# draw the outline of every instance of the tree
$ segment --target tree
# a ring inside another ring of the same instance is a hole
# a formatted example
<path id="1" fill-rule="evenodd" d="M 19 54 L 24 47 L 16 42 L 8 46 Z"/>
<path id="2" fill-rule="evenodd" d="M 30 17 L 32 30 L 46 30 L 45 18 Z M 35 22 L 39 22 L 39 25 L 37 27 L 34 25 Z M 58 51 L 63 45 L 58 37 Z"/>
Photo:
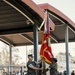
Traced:
<path id="1" fill-rule="evenodd" d="M 9 60 L 9 46 L 5 44 L 3 44 L 3 46 L 0 51 L 0 65 L 9 65 L 10 61 Z M 12 57 L 12 65 L 18 65 L 19 61 L 20 61 L 21 57 L 20 58 L 18 54 L 19 50 L 15 48 L 13 48 L 12 51 L 13 52 Z"/>

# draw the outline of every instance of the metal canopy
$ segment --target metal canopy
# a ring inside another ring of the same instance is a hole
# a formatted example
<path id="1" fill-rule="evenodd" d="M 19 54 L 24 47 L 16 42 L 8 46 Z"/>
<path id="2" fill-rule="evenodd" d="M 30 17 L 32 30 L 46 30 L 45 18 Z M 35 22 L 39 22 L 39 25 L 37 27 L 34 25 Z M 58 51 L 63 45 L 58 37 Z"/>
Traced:
<path id="1" fill-rule="evenodd" d="M 1 40 L 8 44 L 17 45 L 22 45 L 26 44 L 24 45 L 31 44 L 33 43 L 29 40 L 32 40 L 30 38 L 32 37 L 30 37 L 26 34 L 21 34 L 19 33 L 23 33 L 25 32 L 26 33 L 33 32 L 33 26 L 35 22 L 38 26 L 39 26 L 43 20 L 38 14 L 25 4 L 24 3 L 25 9 L 21 8 L 21 6 L 17 4 L 19 4 L 19 2 L 23 4 L 23 3 L 19 1 L 21 0 L 18 0 L 18 3 L 16 3 L 17 0 L 16 1 L 12 0 L 9 0 L 9 2 L 16 4 L 17 7 L 21 9 L 21 11 L 25 12 L 25 14 L 21 13 L 15 9 L 11 6 L 6 3 L 2 0 L 0 0 L 0 36 L 1 34 L 0 38 Z M 16 34 L 14 33 L 18 33 L 20 34 Z M 7 34 L 11 34 L 9 35 L 5 35 Z M 16 35 L 11 35 L 12 34 L 14 34 Z"/>
<path id="2" fill-rule="evenodd" d="M 33 31 L 33 25 L 34 23 L 38 24 L 38 26 L 41 24 L 42 18 L 34 11 L 26 5 L 24 4 L 25 5 L 25 9 L 19 5 L 18 5 L 20 0 L 17 1 L 19 2 L 17 4 L 16 2 L 17 0 L 15 1 L 13 0 L 9 0 L 9 3 L 10 1 L 13 5 L 13 3 L 16 4 L 17 7 L 21 9 L 21 11 L 17 11 L 17 10 L 12 7 L 1 0 L 0 1 L 0 35 L 7 34 L 11 34 L 25 32 L 29 32 Z M 25 14 L 21 12 L 22 11 L 26 13 Z"/>
<path id="3" fill-rule="evenodd" d="M 39 5 L 41 7 L 38 7 L 35 3 L 31 3 L 33 2 L 29 0 L 27 1 L 28 3 L 25 4 L 24 0 L 20 1 L 22 0 L 0 0 L 0 40 L 8 44 L 10 44 L 14 46 L 30 45 L 33 45 L 34 44 L 33 39 L 34 39 L 33 36 L 33 25 L 36 24 L 37 26 L 38 27 L 39 27 L 43 20 L 44 16 L 44 14 L 41 9 L 48 9 L 51 20 L 53 21 L 51 21 L 51 25 L 52 25 L 54 21 L 55 26 L 55 30 L 51 32 L 51 42 L 54 43 L 64 42 L 65 40 L 65 25 L 68 25 L 69 27 L 69 41 L 71 42 L 73 41 L 74 43 L 75 39 L 75 24 L 70 20 L 65 19 L 66 17 L 65 15 L 65 18 L 60 15 L 59 14 L 63 14 L 57 10 L 49 5 L 47 6 L 50 8 L 47 8 L 48 7 L 44 6 L 46 8 L 43 8 Z M 42 31 L 39 31 L 38 38 L 39 44 L 41 44 L 42 35 Z M 3 1 L 7 1 L 10 2 L 12 5 L 11 4 L 11 7 L 9 3 L 8 4 L 5 2 Z M 59 12 L 58 13 L 57 15 L 57 12 L 53 11 L 55 10 Z M 16 8 L 14 7 L 12 6 L 13 5 L 15 6 L 18 7 Z M 29 2 L 29 1 L 31 2 L 29 6 Z M 34 8 L 35 5 L 36 8 Z M 19 10 L 17 9 L 17 8 L 19 8 Z M 30 8 L 32 8 L 33 6 L 33 9 Z"/>
<path id="4" fill-rule="evenodd" d="M 74 42 L 75 40 L 75 25 L 71 20 L 58 10 L 53 7 L 50 5 L 46 3 L 47 4 L 41 4 L 39 5 L 41 9 L 46 10 L 48 10 L 49 15 L 52 21 L 54 22 L 55 26 L 55 30 L 52 32 L 51 33 L 56 41 L 56 42 L 60 43 L 65 42 L 65 34 L 66 24 L 69 28 L 69 40 L 70 42 Z"/>

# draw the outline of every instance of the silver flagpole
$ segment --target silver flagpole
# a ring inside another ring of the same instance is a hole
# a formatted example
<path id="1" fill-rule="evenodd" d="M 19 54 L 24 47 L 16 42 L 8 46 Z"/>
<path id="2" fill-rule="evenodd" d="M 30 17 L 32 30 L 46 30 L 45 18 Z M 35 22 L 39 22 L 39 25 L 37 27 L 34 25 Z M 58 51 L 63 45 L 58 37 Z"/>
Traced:
<path id="1" fill-rule="evenodd" d="M 68 46 L 68 39 L 69 41 L 68 36 L 68 26 L 66 26 L 65 34 L 65 38 L 66 50 L 66 75 L 69 75 L 69 56 L 68 49 L 69 51 Z"/>

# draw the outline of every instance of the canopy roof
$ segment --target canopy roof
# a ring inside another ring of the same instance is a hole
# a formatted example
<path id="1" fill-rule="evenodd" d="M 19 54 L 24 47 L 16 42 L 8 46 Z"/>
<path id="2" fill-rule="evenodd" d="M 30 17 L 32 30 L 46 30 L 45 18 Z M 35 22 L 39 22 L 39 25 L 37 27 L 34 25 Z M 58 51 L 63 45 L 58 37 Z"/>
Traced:
<path id="1" fill-rule="evenodd" d="M 66 16 L 61 12 L 47 3 L 43 4 L 41 4 L 39 5 L 42 10 L 48 10 L 49 14 L 50 17 L 53 22 L 54 22 L 55 26 L 55 30 L 52 32 L 50 33 L 53 34 L 54 38 L 56 41 L 56 42 L 60 43 L 58 42 L 65 42 L 65 29 L 67 24 L 69 28 L 69 40 L 70 42 L 74 42 L 75 40 L 75 23 L 74 23 Z"/>
<path id="2" fill-rule="evenodd" d="M 51 32 L 51 42 L 54 43 L 64 42 L 65 40 L 65 26 L 68 25 L 69 27 L 69 40 L 72 41 L 70 42 L 75 41 L 75 24 L 73 22 L 60 12 L 59 11 L 48 4 L 37 5 L 33 2 L 30 0 L 0 0 L 0 40 L 8 44 L 10 44 L 16 46 L 26 45 L 30 45 L 34 44 L 33 39 L 33 25 L 37 25 L 38 28 L 42 22 L 44 18 L 44 11 L 43 13 L 42 8 L 43 10 L 47 9 L 49 13 L 51 21 L 50 24 L 51 22 L 50 27 L 51 25 L 51 30 L 54 30 L 54 31 Z M 39 38 L 39 44 L 41 44 L 42 37 L 42 33 L 43 32 L 39 31 L 39 35 L 38 40 Z M 55 25 L 55 31 L 54 29 L 54 24 Z"/>

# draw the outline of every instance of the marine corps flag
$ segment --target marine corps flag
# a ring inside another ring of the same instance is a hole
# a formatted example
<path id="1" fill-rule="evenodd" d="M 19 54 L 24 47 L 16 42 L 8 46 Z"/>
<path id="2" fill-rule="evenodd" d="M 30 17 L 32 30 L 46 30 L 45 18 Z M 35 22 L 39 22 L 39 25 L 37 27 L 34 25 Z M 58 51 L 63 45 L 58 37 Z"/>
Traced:
<path id="1" fill-rule="evenodd" d="M 55 57 L 53 56 L 51 47 L 50 42 L 50 22 L 49 15 L 48 15 L 46 10 L 45 16 L 44 29 L 42 40 L 42 43 L 40 51 L 40 56 L 44 58 L 45 62 L 50 63 L 48 64 L 52 63 L 52 62 L 51 58 Z"/>

